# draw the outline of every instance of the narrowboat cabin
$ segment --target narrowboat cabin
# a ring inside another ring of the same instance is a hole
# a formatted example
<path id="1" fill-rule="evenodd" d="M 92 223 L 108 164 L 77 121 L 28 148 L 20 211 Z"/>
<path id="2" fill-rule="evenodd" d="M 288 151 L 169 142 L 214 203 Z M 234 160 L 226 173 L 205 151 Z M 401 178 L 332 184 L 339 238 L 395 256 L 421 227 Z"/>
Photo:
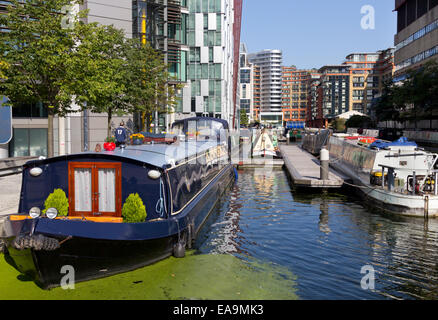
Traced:
<path id="1" fill-rule="evenodd" d="M 5 254 L 14 266 L 22 272 L 31 275 L 42 288 L 59 287 L 62 276 L 61 268 L 66 265 L 74 266 L 76 282 L 110 275 L 148 265 L 172 255 L 183 258 L 186 247 L 190 248 L 193 241 L 220 196 L 233 182 L 236 176 L 235 170 L 230 161 L 228 125 L 225 121 L 212 118 L 190 118 L 175 124 L 173 128 L 178 139 L 169 144 L 127 145 L 112 151 L 88 152 L 28 162 L 24 167 L 21 194 L 18 214 L 9 215 L 0 228 L 0 238 L 6 245 Z"/>
<path id="2" fill-rule="evenodd" d="M 379 211 L 393 215 L 410 216 L 427 218 L 432 217 L 438 217 L 438 154 L 426 151 L 418 147 L 416 143 L 403 138 L 393 142 L 379 140 L 371 137 L 345 134 L 333 134 L 329 139 L 328 148 L 331 160 L 330 166 L 350 178 L 367 205 L 377 208 Z"/>

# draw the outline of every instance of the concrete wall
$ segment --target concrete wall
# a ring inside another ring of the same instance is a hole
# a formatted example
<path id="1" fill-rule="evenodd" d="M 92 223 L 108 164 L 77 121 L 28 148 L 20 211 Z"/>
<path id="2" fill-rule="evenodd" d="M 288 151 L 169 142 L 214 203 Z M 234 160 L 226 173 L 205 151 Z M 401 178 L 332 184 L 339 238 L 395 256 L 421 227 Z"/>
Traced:
<path id="1" fill-rule="evenodd" d="M 104 25 L 114 25 L 114 27 L 125 30 L 126 36 L 132 38 L 133 31 L 132 28 L 132 0 L 95 0 L 91 1 L 85 0 L 83 8 L 90 10 L 89 11 L 88 23 L 97 22 Z"/>

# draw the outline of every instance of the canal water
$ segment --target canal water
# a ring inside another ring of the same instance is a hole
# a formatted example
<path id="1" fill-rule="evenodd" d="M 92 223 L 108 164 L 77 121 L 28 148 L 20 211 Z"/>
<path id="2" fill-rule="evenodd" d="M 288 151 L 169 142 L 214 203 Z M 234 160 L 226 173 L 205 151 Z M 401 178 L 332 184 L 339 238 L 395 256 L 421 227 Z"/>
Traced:
<path id="1" fill-rule="evenodd" d="M 221 199 L 204 226 L 195 244 L 195 248 L 183 259 L 170 258 L 145 268 L 107 278 L 76 284 L 74 290 L 64 290 L 60 287 L 46 292 L 10 266 L 4 257 L 0 256 L 0 299 L 274 299 L 438 299 L 438 221 L 432 220 L 426 223 L 421 219 L 410 219 L 384 216 L 365 207 L 351 190 L 326 193 L 297 192 L 292 189 L 286 174 L 283 170 L 256 169 L 240 171 L 238 181 Z M 370 279 L 374 269 L 374 290 Z"/>

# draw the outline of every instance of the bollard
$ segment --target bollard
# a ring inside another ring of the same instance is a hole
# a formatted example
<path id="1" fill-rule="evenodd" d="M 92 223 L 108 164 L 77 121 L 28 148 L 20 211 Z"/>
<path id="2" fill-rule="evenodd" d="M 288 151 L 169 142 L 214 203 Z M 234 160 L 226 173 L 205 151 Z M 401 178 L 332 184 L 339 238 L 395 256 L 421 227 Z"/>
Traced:
<path id="1" fill-rule="evenodd" d="M 320 179 L 323 180 L 329 180 L 329 151 L 323 147 L 320 152 L 320 164 L 321 162 L 320 171 Z"/>

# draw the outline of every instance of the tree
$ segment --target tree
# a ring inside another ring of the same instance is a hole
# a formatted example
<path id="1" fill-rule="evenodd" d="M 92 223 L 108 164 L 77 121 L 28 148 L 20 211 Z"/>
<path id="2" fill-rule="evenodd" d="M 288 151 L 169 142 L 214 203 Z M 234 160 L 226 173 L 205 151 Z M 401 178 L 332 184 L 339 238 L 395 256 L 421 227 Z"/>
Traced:
<path id="1" fill-rule="evenodd" d="M 240 124 L 244 126 L 248 126 L 249 122 L 249 120 L 245 109 L 240 109 Z"/>
<path id="2" fill-rule="evenodd" d="M 0 91 L 4 96 L 8 97 L 9 103 L 12 107 L 25 103 L 35 103 L 42 102 L 48 109 L 48 153 L 49 157 L 53 156 L 53 117 L 57 114 L 62 116 L 71 111 L 71 100 L 65 89 L 67 84 L 66 75 L 70 67 L 71 59 L 75 44 L 73 35 L 76 28 L 65 28 L 65 22 L 66 16 L 62 14 L 63 8 L 80 3 L 80 0 L 31 0 L 27 1 L 11 0 L 7 12 L 0 15 L 0 24 L 9 30 L 0 34 L 0 50 L 3 60 L 10 67 L 1 69 L 5 77 L 0 83 Z"/>
<path id="3" fill-rule="evenodd" d="M 406 103 L 412 104 L 409 117 L 412 119 L 419 119 L 429 118 L 430 111 L 438 110 L 438 94 L 437 90 L 438 86 L 438 63 L 435 61 L 430 61 L 420 68 L 409 72 L 406 80 L 403 84 L 401 89 L 405 92 Z"/>
<path id="4" fill-rule="evenodd" d="M 377 105 L 376 114 L 379 120 L 406 120 L 429 119 L 438 113 L 438 62 L 432 61 L 427 63 L 421 68 L 409 71 L 407 75 L 407 79 L 401 83 L 395 83 L 391 82 L 384 85 L 383 93 Z"/>
<path id="5" fill-rule="evenodd" d="M 78 31 L 75 35 L 78 46 L 72 59 L 71 67 L 68 73 L 68 91 L 71 96 L 74 96 L 75 103 L 80 106 L 82 110 L 89 110 L 95 113 L 107 113 L 107 136 L 111 136 L 111 122 L 112 118 L 115 113 L 121 114 L 132 112 L 133 108 L 129 96 L 127 92 L 130 85 L 129 80 L 129 62 L 126 57 L 127 45 L 124 32 L 111 26 L 103 26 L 95 24 L 80 25 Z"/>
<path id="6" fill-rule="evenodd" d="M 341 132 L 345 130 L 345 126 L 346 120 L 342 118 L 337 118 L 331 122 L 331 127 L 338 132 Z"/>
<path id="7" fill-rule="evenodd" d="M 6 78 L 6 73 L 5 75 L 6 70 L 10 67 L 9 66 L 5 61 L 0 61 L 0 82 L 1 80 Z"/>
<path id="8" fill-rule="evenodd" d="M 370 117 L 366 116 L 354 115 L 351 117 L 345 122 L 345 126 L 348 128 L 365 128 L 370 126 L 371 121 Z"/>
<path id="9" fill-rule="evenodd" d="M 169 78 L 168 65 L 164 64 L 163 55 L 151 47 L 149 43 L 142 44 L 138 39 L 128 40 L 127 61 L 129 61 L 127 68 L 128 74 L 126 78 L 129 84 L 127 93 L 130 97 L 133 109 L 141 112 L 142 114 L 140 129 L 148 131 L 151 124 L 149 120 L 154 112 L 161 113 L 168 113 L 172 112 L 172 108 L 178 103 L 177 92 L 183 86 L 179 84 L 169 85 Z"/>

